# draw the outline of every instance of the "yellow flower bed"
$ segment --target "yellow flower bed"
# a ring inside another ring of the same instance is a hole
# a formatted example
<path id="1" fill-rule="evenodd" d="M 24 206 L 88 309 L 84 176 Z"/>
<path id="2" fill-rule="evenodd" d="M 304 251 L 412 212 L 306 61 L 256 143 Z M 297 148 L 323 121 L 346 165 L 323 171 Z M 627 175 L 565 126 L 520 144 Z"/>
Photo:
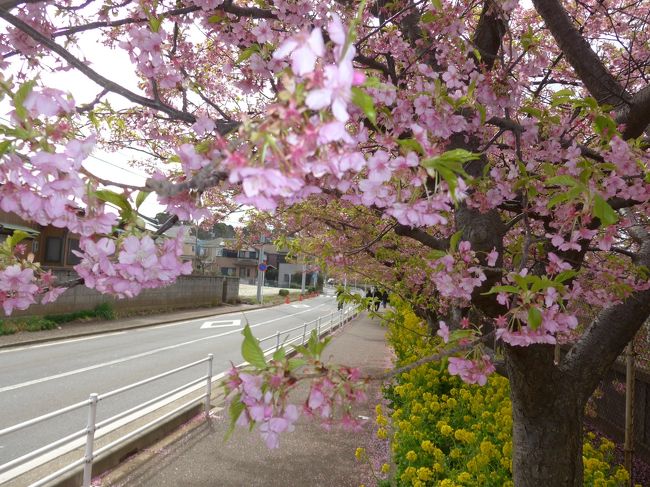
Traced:
<path id="1" fill-rule="evenodd" d="M 380 407 L 376 410 L 379 438 L 391 435 L 393 459 L 395 465 L 394 482 L 387 481 L 385 485 L 457 487 L 465 486 L 504 487 L 511 486 L 512 420 L 508 381 L 500 376 L 490 376 L 487 386 L 468 385 L 446 372 L 446 365 L 431 363 L 402 374 L 393 386 L 384 390 L 393 410 L 389 420 Z M 431 354 L 437 344 L 437 339 L 429 339 L 421 321 L 403 305 L 397 305 L 394 322 L 389 325 L 388 338 L 398 357 L 398 365 L 410 363 L 423 356 Z M 613 443 L 605 439 L 597 441 L 593 434 L 588 434 L 584 446 L 585 486 L 611 487 L 627 485 L 628 473 L 622 466 L 612 465 Z"/>

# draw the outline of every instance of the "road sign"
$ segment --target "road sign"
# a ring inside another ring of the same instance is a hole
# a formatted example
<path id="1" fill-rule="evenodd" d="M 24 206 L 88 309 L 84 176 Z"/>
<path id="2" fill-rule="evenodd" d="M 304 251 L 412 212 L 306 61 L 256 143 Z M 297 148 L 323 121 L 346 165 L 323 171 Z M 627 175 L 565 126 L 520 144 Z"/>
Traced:
<path id="1" fill-rule="evenodd" d="M 258 269 L 263 272 L 267 270 L 267 266 L 268 267 L 266 263 L 261 263 L 258 265 Z"/>
<path id="2" fill-rule="evenodd" d="M 235 320 L 208 321 L 204 322 L 201 326 L 201 329 L 215 328 L 232 327 L 241 327 L 241 320 L 237 319 Z"/>

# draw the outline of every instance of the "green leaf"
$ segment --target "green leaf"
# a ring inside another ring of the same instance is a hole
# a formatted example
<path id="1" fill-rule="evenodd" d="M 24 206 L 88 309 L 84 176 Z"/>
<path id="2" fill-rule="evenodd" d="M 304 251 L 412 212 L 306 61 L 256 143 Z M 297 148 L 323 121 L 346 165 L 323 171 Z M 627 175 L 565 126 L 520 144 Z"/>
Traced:
<path id="1" fill-rule="evenodd" d="M 162 21 L 162 17 L 150 17 L 149 20 L 149 24 L 152 32 L 156 33 L 159 31 Z"/>
<path id="2" fill-rule="evenodd" d="M 573 270 L 565 270 L 557 275 L 553 280 L 562 283 L 572 278 L 576 275 L 577 275 L 577 272 Z"/>
<path id="3" fill-rule="evenodd" d="M 494 286 L 487 292 L 482 294 L 486 295 L 495 294 L 502 292 L 511 293 L 518 293 L 520 292 L 520 288 L 510 285 L 502 285 L 500 286 Z"/>
<path id="4" fill-rule="evenodd" d="M 373 125 L 376 125 L 376 118 L 377 114 L 372 97 L 360 88 L 358 87 L 352 87 L 352 102 L 360 108 L 364 113 Z"/>
<path id="5" fill-rule="evenodd" d="M 24 107 L 24 102 L 28 96 L 31 92 L 36 83 L 34 80 L 32 80 L 22 84 L 13 97 L 13 103 L 17 117 L 21 120 L 24 120 L 27 116 L 27 111 Z"/>
<path id="6" fill-rule="evenodd" d="M 243 62 L 250 58 L 253 54 L 261 52 L 259 44 L 252 44 L 252 45 L 242 51 L 236 61 L 235 65 L 238 65 Z"/>
<path id="7" fill-rule="evenodd" d="M 463 231 L 461 230 L 453 234 L 450 240 L 450 249 L 451 251 L 455 251 L 458 247 L 458 245 L 462 236 Z"/>
<path id="8" fill-rule="evenodd" d="M 8 140 L 4 140 L 6 141 L 0 142 L 0 155 L 2 155 L 6 153 L 10 148 L 12 144 L 12 142 Z"/>
<path id="9" fill-rule="evenodd" d="M 302 367 L 308 363 L 307 360 L 296 358 L 292 359 L 290 359 L 288 363 L 289 370 L 292 371 L 298 368 Z"/>
<path id="10" fill-rule="evenodd" d="M 267 365 L 265 357 L 257 339 L 253 335 L 248 324 L 242 331 L 244 338 L 241 351 L 242 357 L 250 364 L 259 369 L 264 369 Z"/>
<path id="11" fill-rule="evenodd" d="M 557 205 L 561 203 L 575 199 L 583 192 L 583 187 L 576 187 L 568 191 L 564 191 L 560 192 L 550 199 L 547 205 L 548 208 L 552 208 Z"/>
<path id="12" fill-rule="evenodd" d="M 412 151 L 416 152 L 422 155 L 425 153 L 421 145 L 417 140 L 413 139 L 397 139 L 398 146 L 403 149 L 405 153 Z"/>
<path id="13" fill-rule="evenodd" d="M 610 117 L 603 115 L 597 115 L 594 120 L 594 127 L 596 132 L 608 140 L 617 133 L 617 126 L 615 121 Z"/>
<path id="14" fill-rule="evenodd" d="M 596 194 L 594 197 L 594 205 L 593 212 L 596 217 L 606 226 L 612 225 L 618 221 L 618 215 L 615 211 L 600 195 Z"/>
<path id="15" fill-rule="evenodd" d="M 285 351 L 283 347 L 279 347 L 274 353 L 272 357 L 274 361 L 282 361 L 285 357 Z"/>
<path id="16" fill-rule="evenodd" d="M 534 330 L 538 329 L 542 322 L 542 315 L 540 311 L 537 307 L 531 307 L 528 312 L 528 325 Z"/>
<path id="17" fill-rule="evenodd" d="M 140 191 L 137 196 L 136 199 L 136 209 L 140 209 L 139 208 L 146 199 L 151 193 L 151 192 L 144 191 Z"/>
<path id="18" fill-rule="evenodd" d="M 430 11 L 426 11 L 421 17 L 420 19 L 422 23 L 430 23 L 435 21 L 436 20 L 436 16 Z"/>
<path id="19" fill-rule="evenodd" d="M 566 175 L 560 175 L 547 179 L 544 186 L 567 186 L 574 187 L 579 184 L 573 177 Z"/>
<path id="20" fill-rule="evenodd" d="M 7 241 L 9 245 L 10 250 L 11 249 L 15 248 L 15 246 L 25 239 L 29 238 L 29 234 L 23 231 L 19 230 L 15 230 L 11 236 L 7 238 Z"/>
<path id="21" fill-rule="evenodd" d="M 241 395 L 237 394 L 233 399 L 229 407 L 230 424 L 223 441 L 227 441 L 231 436 L 234 430 L 237 421 L 239 417 L 244 410 L 246 406 L 240 401 Z"/>
<path id="22" fill-rule="evenodd" d="M 130 204 L 126 197 L 122 194 L 119 194 L 109 190 L 99 190 L 94 193 L 96 197 L 102 201 L 112 204 L 120 208 L 121 212 L 123 218 L 128 219 L 132 213 L 132 209 Z"/>

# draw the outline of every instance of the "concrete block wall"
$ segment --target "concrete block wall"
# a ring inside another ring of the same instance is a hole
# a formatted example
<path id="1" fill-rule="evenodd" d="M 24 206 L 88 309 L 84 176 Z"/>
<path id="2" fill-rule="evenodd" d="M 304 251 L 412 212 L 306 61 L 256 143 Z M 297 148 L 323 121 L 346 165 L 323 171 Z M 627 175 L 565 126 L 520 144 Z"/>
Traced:
<path id="1" fill-rule="evenodd" d="M 230 277 L 226 276 L 220 278 L 225 280 L 224 284 L 225 290 L 224 301 L 229 303 L 234 301 L 238 298 L 239 294 L 239 285 L 240 279 L 237 277 Z"/>
<path id="2" fill-rule="evenodd" d="M 175 283 L 166 287 L 143 290 L 137 297 L 130 299 L 117 299 L 105 295 L 81 285 L 69 289 L 54 302 L 46 305 L 34 305 L 23 311 L 13 311 L 12 316 L 27 316 L 68 313 L 75 311 L 92 309 L 100 303 L 109 302 L 118 311 L 160 310 L 176 308 L 187 308 L 222 304 L 225 295 L 225 301 L 233 301 L 237 298 L 239 289 L 239 279 L 235 277 L 209 276 L 180 276 Z M 56 274 L 59 282 L 75 279 L 77 275 L 73 272 L 59 270 Z"/>

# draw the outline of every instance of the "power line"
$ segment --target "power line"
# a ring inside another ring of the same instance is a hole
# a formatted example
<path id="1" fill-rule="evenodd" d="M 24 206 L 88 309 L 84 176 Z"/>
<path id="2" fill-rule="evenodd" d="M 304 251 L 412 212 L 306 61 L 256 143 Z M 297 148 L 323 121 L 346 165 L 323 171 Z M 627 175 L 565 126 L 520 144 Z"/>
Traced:
<path id="1" fill-rule="evenodd" d="M 121 166 L 117 164 L 101 158 L 96 156 L 90 153 L 88 157 L 109 165 L 139 177 L 147 178 L 147 174 L 142 174 L 134 171 L 126 167 Z M 5 117 L 0 116 L 0 120 L 6 123 L 10 124 L 13 122 Z"/>

